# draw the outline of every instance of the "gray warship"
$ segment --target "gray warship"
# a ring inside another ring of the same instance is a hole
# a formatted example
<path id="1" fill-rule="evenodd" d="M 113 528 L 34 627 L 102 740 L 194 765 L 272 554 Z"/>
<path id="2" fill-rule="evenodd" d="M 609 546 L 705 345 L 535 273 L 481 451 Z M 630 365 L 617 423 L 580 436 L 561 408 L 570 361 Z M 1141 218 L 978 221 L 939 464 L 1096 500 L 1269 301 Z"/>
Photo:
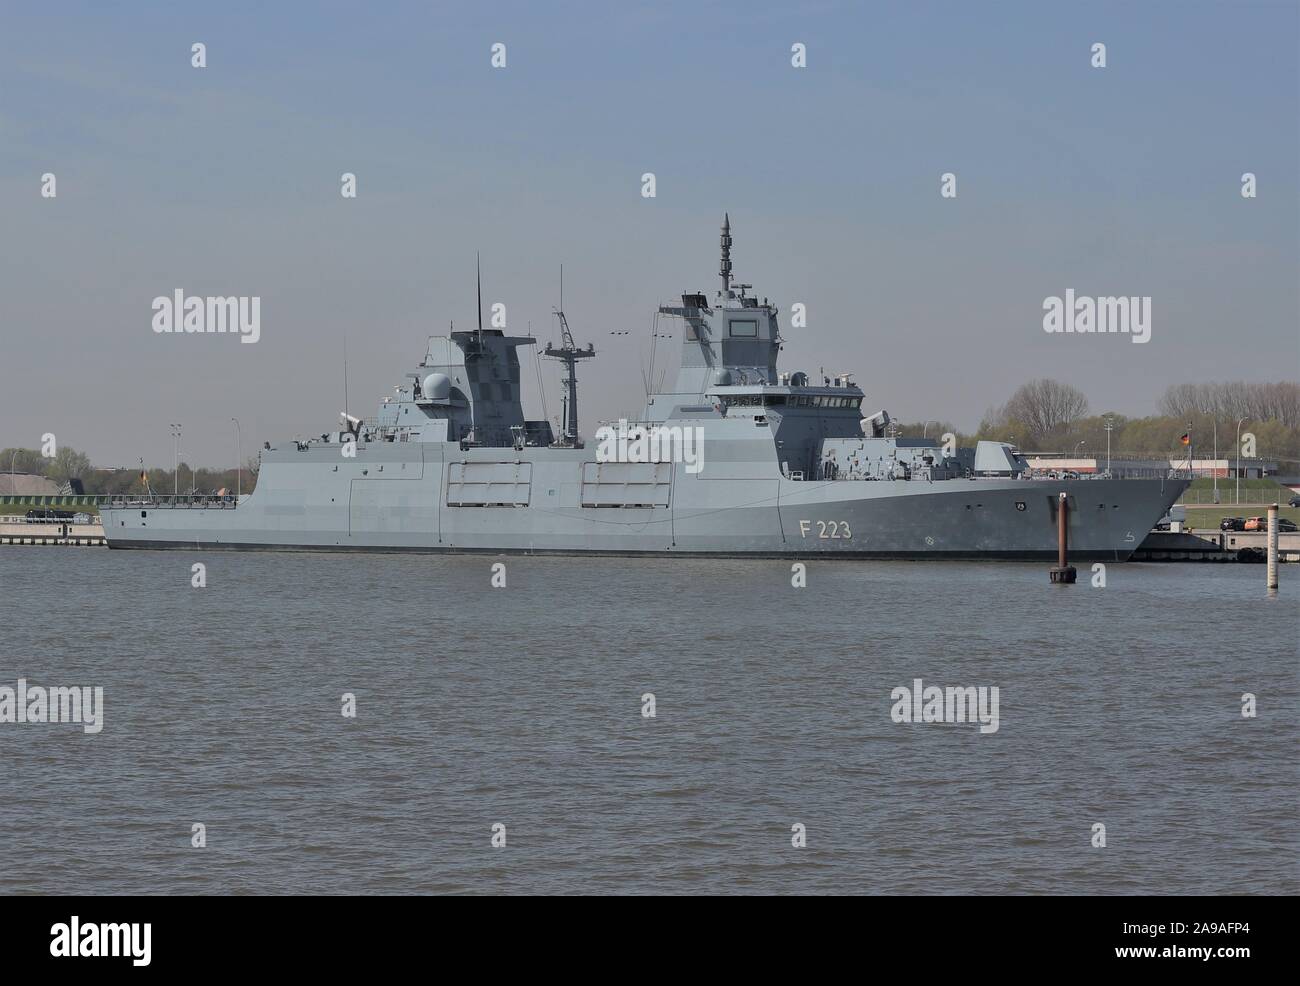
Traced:
<path id="1" fill-rule="evenodd" d="M 415 552 L 949 559 L 1055 559 L 1058 503 L 1066 497 L 1071 555 L 1083 559 L 1125 561 L 1190 482 L 1173 474 L 1149 479 L 1037 475 L 1017 447 L 981 440 L 973 449 L 893 435 L 886 411 L 863 416 L 863 390 L 846 375 L 813 379 L 805 372 L 780 372 L 778 308 L 733 279 L 729 216 L 721 233 L 721 287 L 713 298 L 690 292 L 658 312 L 681 323 L 680 366 L 670 390 L 649 393 L 641 420 L 604 426 L 590 443 L 578 431 L 577 366 L 596 352 L 576 345 L 561 306 L 557 313 L 560 342 L 542 351 L 563 365 L 563 411 L 556 425 L 524 417 L 519 350 L 537 340 L 489 328 L 479 328 L 430 337 L 424 357 L 370 420 L 344 415 L 337 431 L 263 447 L 255 491 L 236 497 L 119 496 L 100 507 L 106 539 L 112 548 L 411 551 Z"/>

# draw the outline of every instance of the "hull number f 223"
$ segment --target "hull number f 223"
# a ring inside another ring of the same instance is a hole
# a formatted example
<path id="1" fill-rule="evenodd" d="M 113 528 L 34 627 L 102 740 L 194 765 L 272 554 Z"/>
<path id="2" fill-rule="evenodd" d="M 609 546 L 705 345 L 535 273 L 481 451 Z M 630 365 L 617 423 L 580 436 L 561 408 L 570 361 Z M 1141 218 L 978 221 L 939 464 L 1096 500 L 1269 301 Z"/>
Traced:
<path id="1" fill-rule="evenodd" d="M 799 520 L 801 537 L 806 539 L 813 534 L 814 526 L 816 529 L 815 536 L 819 539 L 852 539 L 852 533 L 847 521 Z"/>

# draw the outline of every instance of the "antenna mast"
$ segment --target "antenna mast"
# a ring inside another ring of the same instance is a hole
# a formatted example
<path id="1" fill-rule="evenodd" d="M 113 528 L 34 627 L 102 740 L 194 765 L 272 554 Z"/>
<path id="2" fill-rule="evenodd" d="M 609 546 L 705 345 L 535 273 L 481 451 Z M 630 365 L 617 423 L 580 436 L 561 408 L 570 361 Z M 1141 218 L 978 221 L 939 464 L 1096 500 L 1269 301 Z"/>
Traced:
<path id="1" fill-rule="evenodd" d="M 562 416 L 563 422 L 563 433 L 551 446 L 559 448 L 583 448 L 584 444 L 578 433 L 578 420 L 576 366 L 577 360 L 595 357 L 594 345 L 589 343 L 586 349 L 580 349 L 574 342 L 562 305 L 563 278 L 561 264 L 561 305 L 555 311 L 561 330 L 561 346 L 555 347 L 549 341 L 541 356 L 560 360 L 564 367 L 564 387 Z"/>
<path id="2" fill-rule="evenodd" d="M 724 295 L 729 294 L 732 271 L 732 263 L 730 257 L 730 250 L 732 242 L 728 213 L 724 213 L 724 222 L 721 229 L 721 257 L 720 274 L 722 278 L 724 287 L 723 291 Z"/>

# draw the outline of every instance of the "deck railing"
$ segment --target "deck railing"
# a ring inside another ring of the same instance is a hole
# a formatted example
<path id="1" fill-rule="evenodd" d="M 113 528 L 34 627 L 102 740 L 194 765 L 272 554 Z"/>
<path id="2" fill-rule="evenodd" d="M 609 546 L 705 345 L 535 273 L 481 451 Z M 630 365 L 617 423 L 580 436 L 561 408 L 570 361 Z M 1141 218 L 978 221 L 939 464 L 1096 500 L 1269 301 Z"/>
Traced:
<path id="1" fill-rule="evenodd" d="M 99 505 L 101 509 L 130 508 L 139 507 L 147 509 L 235 509 L 237 505 L 236 495 L 198 494 L 164 495 L 160 494 L 128 493 L 110 495 L 100 498 Z"/>

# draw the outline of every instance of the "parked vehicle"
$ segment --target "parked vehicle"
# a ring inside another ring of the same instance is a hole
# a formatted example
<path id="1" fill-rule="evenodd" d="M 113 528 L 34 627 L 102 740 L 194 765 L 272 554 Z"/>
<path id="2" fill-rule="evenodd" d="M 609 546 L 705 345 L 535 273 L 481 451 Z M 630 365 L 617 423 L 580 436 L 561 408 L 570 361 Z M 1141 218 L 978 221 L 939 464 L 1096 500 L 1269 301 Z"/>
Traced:
<path id="1" fill-rule="evenodd" d="M 1223 531 L 1241 531 L 1245 529 L 1245 519 L 1241 517 L 1226 517 L 1221 520 L 1220 529 Z"/>
<path id="2" fill-rule="evenodd" d="M 1242 529 L 1246 531 L 1261 532 L 1268 532 L 1267 516 L 1251 517 L 1246 520 Z M 1278 532 L 1297 532 L 1297 523 L 1286 518 L 1278 518 Z"/>
<path id="3" fill-rule="evenodd" d="M 1288 507 L 1296 507 L 1300 506 L 1300 494 L 1294 494 L 1288 502 Z"/>

